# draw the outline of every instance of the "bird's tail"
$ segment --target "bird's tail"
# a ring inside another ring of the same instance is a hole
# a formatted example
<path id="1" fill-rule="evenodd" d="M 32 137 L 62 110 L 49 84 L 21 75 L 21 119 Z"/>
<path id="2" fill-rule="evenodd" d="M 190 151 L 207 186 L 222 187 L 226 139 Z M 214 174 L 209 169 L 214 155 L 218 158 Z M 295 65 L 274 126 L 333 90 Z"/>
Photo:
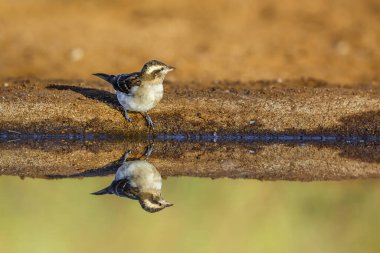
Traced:
<path id="1" fill-rule="evenodd" d="M 96 195 L 100 195 L 111 194 L 113 193 L 110 186 L 107 187 L 99 191 L 91 193 L 91 194 Z"/>
<path id="2" fill-rule="evenodd" d="M 112 79 L 114 78 L 114 75 L 110 75 L 103 73 L 97 73 L 93 74 L 93 75 L 98 77 L 108 82 L 112 83 Z"/>

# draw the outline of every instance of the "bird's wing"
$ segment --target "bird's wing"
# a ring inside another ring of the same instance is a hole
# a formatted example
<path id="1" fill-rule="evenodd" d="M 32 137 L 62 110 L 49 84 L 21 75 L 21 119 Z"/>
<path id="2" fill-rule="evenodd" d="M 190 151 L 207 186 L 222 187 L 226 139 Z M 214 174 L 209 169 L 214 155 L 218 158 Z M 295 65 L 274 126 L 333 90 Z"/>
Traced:
<path id="1" fill-rule="evenodd" d="M 135 199 L 136 200 L 138 198 L 139 190 L 137 187 L 132 187 L 127 179 L 124 179 L 116 181 L 113 182 L 115 194 L 122 197 L 126 197 L 131 199 Z"/>
<path id="2" fill-rule="evenodd" d="M 114 89 L 121 92 L 128 94 L 130 94 L 132 88 L 136 86 L 140 86 L 141 84 L 141 80 L 140 73 L 138 72 L 134 73 L 128 74 L 122 74 L 115 77 Z"/>

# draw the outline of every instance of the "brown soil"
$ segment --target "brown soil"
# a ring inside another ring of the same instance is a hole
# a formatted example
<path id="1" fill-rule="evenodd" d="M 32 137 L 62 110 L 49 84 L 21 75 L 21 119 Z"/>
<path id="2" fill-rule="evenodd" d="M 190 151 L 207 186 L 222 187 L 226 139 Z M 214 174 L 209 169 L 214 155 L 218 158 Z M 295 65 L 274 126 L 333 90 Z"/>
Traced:
<path id="1" fill-rule="evenodd" d="M 149 113 L 156 123 L 155 132 L 237 132 L 274 133 L 327 133 L 343 135 L 380 135 L 380 91 L 375 89 L 320 88 L 276 88 L 273 82 L 267 82 L 267 88 L 259 89 L 248 89 L 252 83 L 231 83 L 225 82 L 221 84 L 204 84 L 210 89 L 198 89 L 194 83 L 182 84 L 191 88 L 176 89 L 171 83 L 167 84 L 163 101 Z M 0 132 L 12 131 L 42 133 L 104 133 L 116 135 L 144 135 L 150 132 L 140 114 L 130 114 L 135 120 L 132 124 L 126 121 L 116 99 L 111 86 L 105 83 L 53 81 L 8 80 L 0 89 Z M 311 85 L 319 83 L 311 80 Z M 300 81 L 294 81 L 294 87 Z"/>
<path id="2" fill-rule="evenodd" d="M 294 180 L 303 181 L 326 180 L 336 180 L 380 177 L 380 146 L 375 144 L 355 144 L 323 145 L 308 144 L 304 145 L 294 144 L 290 145 L 261 143 L 242 144 L 224 143 L 190 143 L 156 142 L 153 154 L 148 160 L 159 170 L 163 177 L 174 176 L 187 176 L 219 178 L 223 177 L 236 178 L 253 178 L 263 180 Z M 132 158 L 141 157 L 148 142 L 134 142 L 129 140 L 92 142 L 86 141 L 51 141 L 7 142 L 0 143 L 0 175 L 14 175 L 22 177 L 62 178 L 71 177 L 87 177 L 113 175 L 120 164 L 124 154 L 127 150 L 133 150 Z"/>
<path id="3" fill-rule="evenodd" d="M 126 150 L 134 150 L 136 156 L 142 153 L 147 143 L 133 142 L 131 138 L 149 133 L 140 115 L 132 114 L 136 122 L 130 123 L 125 121 L 109 85 L 103 83 L 58 81 L 7 80 L 7 86 L 0 87 L 0 112 L 2 116 L 0 120 L 1 132 L 16 134 L 16 138 L 4 140 L 0 144 L 0 174 L 47 178 L 98 176 L 113 174 Z M 303 88 L 276 88 L 276 82 L 254 83 L 259 89 L 249 89 L 253 83 L 219 83 L 215 86 L 209 83 L 210 89 L 198 89 L 196 83 L 182 84 L 191 88 L 176 89 L 169 83 L 166 88 L 165 99 L 150 113 L 156 123 L 155 133 L 196 132 L 242 132 L 275 134 L 286 133 L 290 134 L 295 133 L 376 136 L 380 136 L 380 92 L 375 89 L 326 88 L 326 84 L 311 80 L 295 80 L 287 82 L 290 86 L 297 87 L 297 83 L 308 84 Z M 339 180 L 344 179 L 380 177 L 380 155 L 378 142 L 349 144 L 345 143 L 310 143 L 306 145 L 267 143 L 235 144 L 157 142 L 154 155 L 149 159 L 164 176 L 182 176 L 248 178 L 255 178 L 263 180 Z M 30 133 L 103 133 L 127 137 L 94 142 L 83 140 L 79 141 L 37 140 L 25 141 L 17 139 L 17 132 Z"/>
<path id="4" fill-rule="evenodd" d="M 227 0 L 189 1 L 111 1 L 23 1 L 0 0 L 0 76 L 5 77 L 72 78 L 90 78 L 90 74 L 96 72 L 123 73 L 138 70 L 147 60 L 156 58 L 175 66 L 179 69 L 168 77 L 177 86 L 179 81 L 201 80 L 202 85 L 210 84 L 212 80 L 240 80 L 244 81 L 270 79 L 280 80 L 305 76 L 351 85 L 379 86 L 380 52 L 380 2 L 376 0 L 348 1 L 342 0 L 326 0 L 304 1 L 293 0 L 275 1 L 231 1 Z"/>

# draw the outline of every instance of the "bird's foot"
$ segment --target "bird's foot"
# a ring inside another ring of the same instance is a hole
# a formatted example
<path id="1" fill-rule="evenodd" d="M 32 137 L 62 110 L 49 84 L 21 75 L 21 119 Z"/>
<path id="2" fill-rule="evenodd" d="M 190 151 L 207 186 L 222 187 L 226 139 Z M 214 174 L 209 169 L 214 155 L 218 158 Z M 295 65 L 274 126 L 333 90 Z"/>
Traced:
<path id="1" fill-rule="evenodd" d="M 144 153 L 145 158 L 148 158 L 151 154 L 152 153 L 154 148 L 154 144 L 153 143 L 149 145 L 148 145 Z"/>
<path id="2" fill-rule="evenodd" d="M 129 117 L 128 112 L 129 111 L 126 111 L 124 112 L 125 118 L 128 122 L 133 122 L 133 119 Z"/>
<path id="3" fill-rule="evenodd" d="M 154 128 L 154 124 L 150 116 L 146 113 L 143 114 L 144 116 L 148 127 L 153 128 Z"/>
<path id="4" fill-rule="evenodd" d="M 155 125 L 154 125 L 153 121 L 148 121 L 147 124 L 148 127 L 153 128 L 154 128 Z"/>
<path id="5" fill-rule="evenodd" d="M 124 162 L 128 161 L 128 157 L 131 153 L 132 155 L 132 150 L 127 150 L 124 155 L 124 159 L 123 160 Z"/>

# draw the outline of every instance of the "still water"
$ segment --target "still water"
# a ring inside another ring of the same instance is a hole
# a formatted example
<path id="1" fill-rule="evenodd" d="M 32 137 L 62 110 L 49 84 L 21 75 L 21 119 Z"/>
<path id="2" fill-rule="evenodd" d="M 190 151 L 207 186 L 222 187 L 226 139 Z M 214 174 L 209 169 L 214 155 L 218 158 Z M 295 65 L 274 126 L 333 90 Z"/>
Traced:
<path id="1" fill-rule="evenodd" d="M 380 177 L 379 137 L 290 136 L 220 135 L 159 135 L 153 140 L 123 140 L 101 136 L 64 135 L 60 136 L 16 135 L 2 135 L 0 153 L 0 221 L 0 252 L 145 252 L 149 251 L 182 252 L 229 252 L 233 250 L 267 252 L 379 252 L 378 238 L 380 223 L 380 181 L 371 178 Z"/>

